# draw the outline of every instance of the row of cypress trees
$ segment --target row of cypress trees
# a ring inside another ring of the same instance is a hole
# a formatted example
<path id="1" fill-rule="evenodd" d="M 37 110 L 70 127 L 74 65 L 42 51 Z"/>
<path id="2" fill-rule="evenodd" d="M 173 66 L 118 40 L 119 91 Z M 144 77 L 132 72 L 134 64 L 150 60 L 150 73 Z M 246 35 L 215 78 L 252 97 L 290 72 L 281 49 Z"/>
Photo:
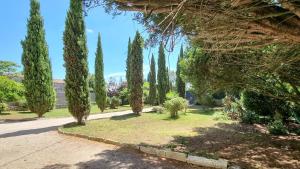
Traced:
<path id="1" fill-rule="evenodd" d="M 22 61 L 24 68 L 24 81 L 23 81 L 26 91 L 25 95 L 30 111 L 37 113 L 39 117 L 42 117 L 45 113 L 54 108 L 55 102 L 55 92 L 53 86 L 52 73 L 47 44 L 45 38 L 45 32 L 43 23 L 43 19 L 40 13 L 40 3 L 36 0 L 30 0 L 30 15 L 27 26 L 27 34 L 25 38 L 21 43 L 23 48 Z M 63 35 L 64 49 L 64 58 L 66 71 L 65 82 L 65 93 L 68 103 L 69 112 L 77 119 L 78 124 L 83 124 L 90 112 L 90 106 L 88 80 L 88 52 L 86 42 L 85 26 L 82 8 L 82 2 L 77 0 L 71 0 L 65 23 L 65 30 Z M 95 63 L 95 80 L 96 102 L 101 111 L 104 111 L 106 100 L 106 92 L 103 71 L 103 54 L 101 44 L 100 34 L 98 40 Z"/>
<path id="2" fill-rule="evenodd" d="M 26 98 L 31 111 L 37 113 L 39 117 L 54 107 L 55 101 L 55 94 L 53 86 L 51 66 L 48 51 L 48 47 L 45 38 L 45 32 L 43 24 L 43 19 L 40 13 L 40 3 L 36 0 L 31 0 L 31 8 L 27 28 L 27 35 L 24 41 L 21 42 L 23 49 L 22 62 L 24 66 L 24 85 L 26 89 Z M 64 47 L 64 58 L 66 71 L 65 82 L 65 92 L 68 103 L 69 112 L 77 119 L 78 124 L 83 124 L 90 112 L 90 106 L 88 80 L 88 51 L 86 43 L 86 39 L 84 18 L 82 10 L 83 6 L 81 1 L 71 0 L 65 23 L 65 30 L 63 35 Z M 126 76 L 130 93 L 130 102 L 133 112 L 138 114 L 142 111 L 143 105 L 143 40 L 139 32 L 137 32 L 132 44 L 130 38 L 128 44 L 128 54 L 126 64 Z M 104 69 L 100 34 L 99 33 L 95 63 L 95 84 L 96 102 L 101 111 L 104 112 L 106 101 L 106 89 L 103 71 Z M 159 51 L 157 84 L 158 94 L 158 100 L 162 105 L 166 98 L 166 93 L 170 90 L 169 86 L 168 69 L 167 71 L 163 45 L 160 43 Z M 152 105 L 156 104 L 156 77 L 155 62 L 153 54 L 151 59 L 150 86 L 150 102 Z M 183 85 L 183 81 L 179 79 L 177 83 L 178 85 L 178 92 Z M 179 59 L 183 58 L 183 51 L 181 47 L 181 54 Z M 179 65 L 177 69 L 177 74 L 180 74 Z M 182 90 L 178 93 L 184 93 Z"/>
<path id="3" fill-rule="evenodd" d="M 156 105 L 157 103 L 162 104 L 164 103 L 166 99 L 166 95 L 171 89 L 171 88 L 168 69 L 166 67 L 166 63 L 163 45 L 161 43 L 159 48 L 158 67 L 158 71 L 157 76 L 158 84 L 156 84 L 156 66 L 154 56 L 152 55 L 150 64 L 150 68 L 149 77 L 148 77 L 150 85 L 149 96 L 149 103 L 152 105 Z M 180 63 L 182 59 L 184 59 L 183 47 L 181 45 L 180 54 L 178 58 L 176 73 L 176 90 L 180 97 L 185 97 L 185 83 L 182 78 L 181 76 L 181 72 Z M 157 90 L 158 92 L 158 100 L 156 100 L 157 96 Z"/>

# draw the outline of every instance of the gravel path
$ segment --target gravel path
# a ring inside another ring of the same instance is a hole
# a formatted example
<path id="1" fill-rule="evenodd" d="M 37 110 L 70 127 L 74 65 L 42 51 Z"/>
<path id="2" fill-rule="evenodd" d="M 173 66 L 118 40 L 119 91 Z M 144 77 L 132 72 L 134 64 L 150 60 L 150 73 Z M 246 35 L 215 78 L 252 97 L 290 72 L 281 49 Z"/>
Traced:
<path id="1" fill-rule="evenodd" d="M 139 169 L 158 168 L 185 168 L 183 169 L 196 168 L 193 166 L 173 161 L 166 160 L 155 157 L 145 155 L 130 149 L 121 148 L 117 146 L 71 137 L 65 136 L 58 134 L 56 130 L 58 126 L 74 121 L 74 118 L 62 118 L 58 119 L 42 119 L 33 121 L 10 123 L 0 123 L 0 169 L 17 169 L 21 168 L 28 169 L 67 169 L 71 168 L 88 169 L 98 168 L 103 169 L 135 168 Z M 125 111 L 123 112 L 107 113 L 105 114 L 91 115 L 89 119 L 107 118 L 109 117 L 130 114 L 132 111 Z M 143 111 L 148 111 L 151 109 L 146 109 Z"/>

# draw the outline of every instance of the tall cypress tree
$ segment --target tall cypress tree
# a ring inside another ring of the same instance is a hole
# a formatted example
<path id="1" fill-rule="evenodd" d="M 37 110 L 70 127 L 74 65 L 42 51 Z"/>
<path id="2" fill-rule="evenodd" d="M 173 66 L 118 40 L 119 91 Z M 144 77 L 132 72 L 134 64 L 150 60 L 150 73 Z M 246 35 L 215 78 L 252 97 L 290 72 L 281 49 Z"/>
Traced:
<path id="1" fill-rule="evenodd" d="M 158 84 L 157 89 L 158 87 L 158 100 L 160 104 L 163 104 L 166 98 L 166 94 L 168 89 L 169 81 L 168 83 L 167 75 L 166 62 L 165 57 L 163 44 L 161 42 L 159 49 L 158 66 L 158 71 L 157 76 Z"/>
<path id="2" fill-rule="evenodd" d="M 21 42 L 23 49 L 22 59 L 22 63 L 24 67 L 24 81 L 23 81 L 26 91 L 25 96 L 30 110 L 38 115 L 38 117 L 42 117 L 44 113 L 45 113 L 54 107 L 55 101 L 55 92 L 53 87 L 51 67 L 49 58 L 48 47 L 45 38 L 45 32 L 44 28 L 43 19 L 40 13 L 40 3 L 36 0 L 31 0 L 30 3 L 31 8 L 30 11 L 30 16 L 28 20 L 27 29 L 27 34 L 24 41 Z"/>
<path id="3" fill-rule="evenodd" d="M 185 96 L 185 83 L 182 79 L 180 74 L 181 74 L 180 62 L 183 58 L 184 56 L 183 51 L 183 47 L 181 46 L 180 54 L 178 58 L 177 64 L 176 77 L 176 87 L 177 91 L 179 94 L 179 96 L 184 98 Z"/>
<path id="4" fill-rule="evenodd" d="M 157 103 L 156 100 L 156 69 L 155 62 L 153 54 L 152 56 L 150 65 L 149 84 L 150 82 L 149 87 L 149 102 L 151 105 L 155 105 Z"/>
<path id="5" fill-rule="evenodd" d="M 104 75 L 104 70 L 103 57 L 103 53 L 102 49 L 100 33 L 98 36 L 98 41 L 96 54 L 95 65 L 95 93 L 97 106 L 99 107 L 102 112 L 105 110 L 106 104 L 106 94 L 107 96 L 106 89 Z"/>
<path id="6" fill-rule="evenodd" d="M 168 93 L 171 89 L 172 91 L 172 84 L 170 80 L 169 74 L 170 74 L 168 66 L 166 70 L 167 70 L 166 76 L 168 77 L 166 77 L 167 81 L 167 85 L 168 83 L 166 90 L 167 90 L 166 93 Z"/>
<path id="7" fill-rule="evenodd" d="M 133 111 L 135 113 L 139 115 L 142 111 L 143 107 L 143 48 L 142 46 L 143 40 L 139 32 L 136 32 L 136 34 L 133 43 L 132 43 L 130 56 L 131 58 L 130 69 L 130 86 L 131 84 L 130 91 L 130 104 Z"/>
<path id="8" fill-rule="evenodd" d="M 70 0 L 70 8 L 67 14 L 65 25 L 64 38 L 63 36 L 64 44 L 64 57 L 66 70 L 65 83 L 66 81 L 65 91 L 66 97 L 68 101 L 68 108 L 73 117 L 77 119 L 77 124 L 84 124 L 84 121 L 88 116 L 90 112 L 89 91 L 88 82 L 88 67 L 87 54 L 86 37 L 84 19 L 82 7 L 82 1 L 74 0 Z"/>
<path id="9" fill-rule="evenodd" d="M 131 40 L 129 37 L 128 44 L 127 54 L 126 65 L 126 77 L 128 88 L 129 90 L 130 86 L 130 70 L 131 56 L 130 58 L 131 54 L 131 44 L 132 46 L 131 41 Z"/>

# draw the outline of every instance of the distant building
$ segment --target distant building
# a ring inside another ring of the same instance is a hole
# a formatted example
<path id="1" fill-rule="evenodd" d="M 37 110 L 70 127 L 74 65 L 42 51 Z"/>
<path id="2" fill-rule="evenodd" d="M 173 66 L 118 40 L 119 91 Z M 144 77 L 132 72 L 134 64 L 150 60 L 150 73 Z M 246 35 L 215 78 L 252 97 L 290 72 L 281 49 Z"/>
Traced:
<path id="1" fill-rule="evenodd" d="M 54 80 L 53 81 L 54 88 L 56 92 L 56 108 L 60 108 L 67 107 L 67 101 L 65 95 L 65 82 L 64 80 L 56 79 Z"/>
<path id="2" fill-rule="evenodd" d="M 56 108 L 63 108 L 67 107 L 67 100 L 65 96 L 65 81 L 60 79 L 54 79 L 53 82 L 54 88 L 56 92 Z M 90 92 L 90 99 L 92 103 L 95 102 L 95 96 L 94 92 Z"/>

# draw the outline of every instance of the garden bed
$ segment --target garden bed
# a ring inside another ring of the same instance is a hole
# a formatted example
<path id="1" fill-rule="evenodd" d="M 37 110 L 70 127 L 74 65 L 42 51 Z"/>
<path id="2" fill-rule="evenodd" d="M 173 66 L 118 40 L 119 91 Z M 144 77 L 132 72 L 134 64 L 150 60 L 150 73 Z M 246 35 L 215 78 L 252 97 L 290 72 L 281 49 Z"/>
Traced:
<path id="1" fill-rule="evenodd" d="M 171 149 L 174 151 L 188 153 L 194 155 L 217 159 L 222 158 L 226 159 L 236 164 L 246 168 L 272 168 L 272 167 L 296 169 L 300 164 L 300 136 L 271 136 L 262 132 L 257 126 L 249 125 L 244 125 L 228 120 L 216 120 L 215 115 L 221 113 L 217 111 L 202 111 L 194 109 L 189 109 L 185 115 L 181 114 L 179 119 L 170 119 L 168 114 L 149 113 L 145 113 L 141 116 L 130 115 L 105 119 L 89 121 L 86 126 L 77 126 L 73 124 L 67 125 L 60 129 L 66 133 L 85 135 L 90 137 L 101 138 L 127 144 L 144 145 L 153 147 Z"/>

